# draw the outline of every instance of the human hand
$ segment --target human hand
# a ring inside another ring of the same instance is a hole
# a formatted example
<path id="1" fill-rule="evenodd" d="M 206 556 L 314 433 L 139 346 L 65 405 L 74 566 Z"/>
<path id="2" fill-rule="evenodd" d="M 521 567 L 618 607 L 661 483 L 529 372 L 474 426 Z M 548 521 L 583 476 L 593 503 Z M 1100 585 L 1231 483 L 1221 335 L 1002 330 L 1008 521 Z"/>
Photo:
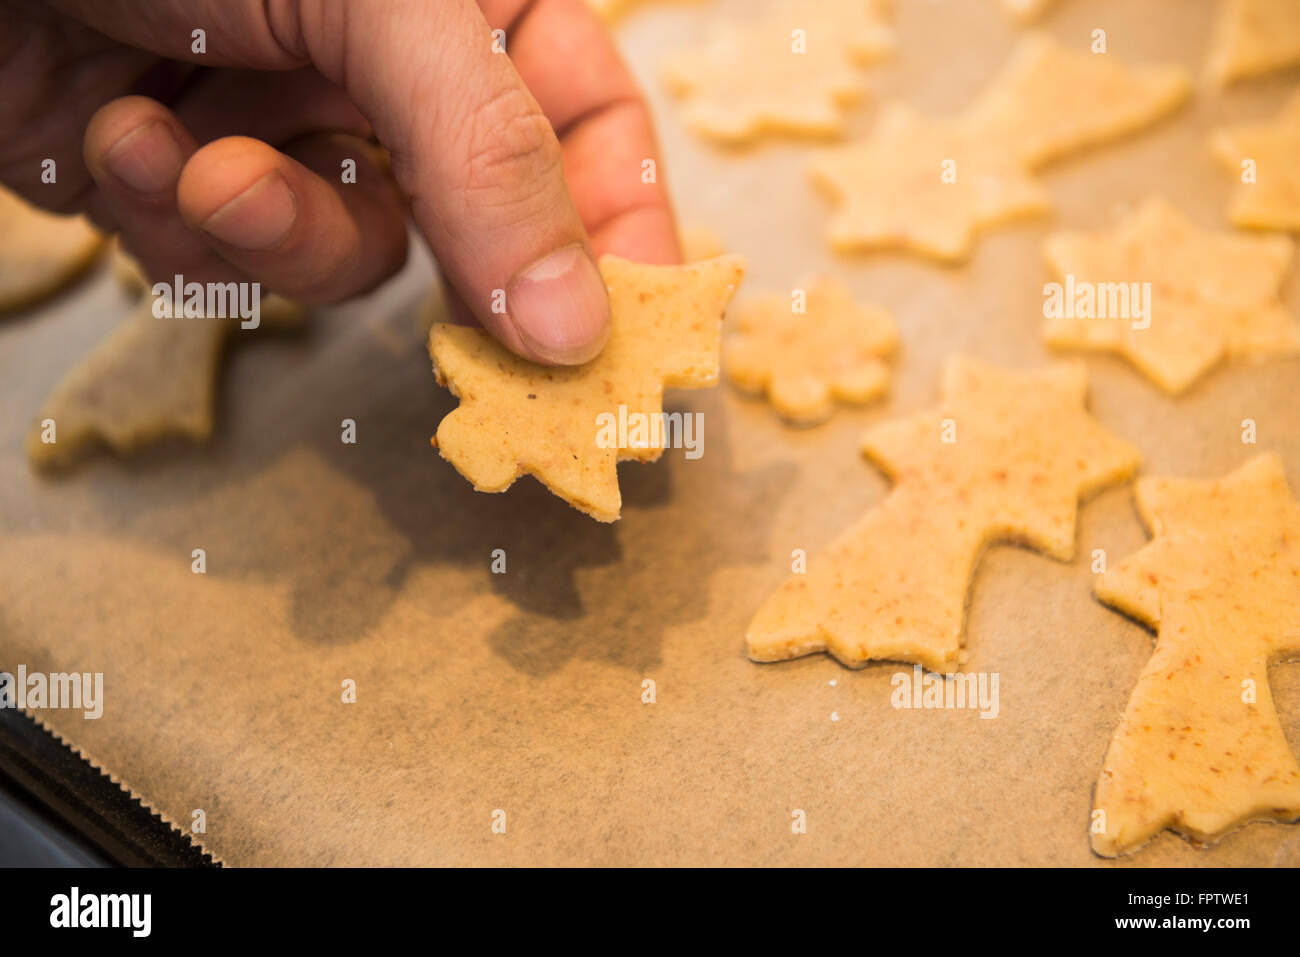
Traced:
<path id="1" fill-rule="evenodd" d="M 209 281 L 257 281 L 300 302 L 331 302 L 365 292 L 399 269 L 407 256 L 403 201 L 369 160 L 362 139 L 373 135 L 390 152 L 393 175 L 464 309 L 514 352 L 537 361 L 566 364 L 587 361 L 598 352 L 608 332 L 608 300 L 592 256 L 609 252 L 645 262 L 674 262 L 679 255 L 672 215 L 662 181 L 642 182 L 642 162 L 658 158 L 649 112 L 606 32 L 580 0 L 92 0 L 0 0 L 0 180 L 38 205 L 64 212 L 85 212 L 103 229 L 120 232 L 149 275 Z M 57 182 L 41 183 L 42 160 L 57 160 Z M 340 181 L 345 158 L 357 161 L 356 183 Z M 495 29 L 505 30 L 507 57 L 494 49 Z M 496 290 L 505 290 L 506 314 L 492 311 Z M 198 29 L 204 30 L 206 52 L 193 51 Z"/>

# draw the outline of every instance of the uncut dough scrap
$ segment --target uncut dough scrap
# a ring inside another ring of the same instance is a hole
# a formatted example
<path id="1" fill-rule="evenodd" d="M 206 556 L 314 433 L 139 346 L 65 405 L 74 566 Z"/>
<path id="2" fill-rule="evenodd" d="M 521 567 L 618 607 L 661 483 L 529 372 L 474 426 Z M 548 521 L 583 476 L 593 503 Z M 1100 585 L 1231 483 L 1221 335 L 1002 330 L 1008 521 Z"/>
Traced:
<path id="1" fill-rule="evenodd" d="M 1092 847 L 1109 858 L 1135 850 L 1166 827 L 1200 841 L 1211 841 L 1252 820 L 1300 820 L 1300 770 L 1279 723 L 1268 683 L 1267 661 L 1300 652 L 1300 507 L 1288 491 L 1281 461 L 1275 454 L 1261 454 L 1218 481 L 1146 478 L 1136 484 L 1137 506 L 1153 540 L 1100 577 L 1095 589 L 1099 599 L 1157 630 L 1156 648 L 1137 682 L 1105 759 L 1096 790 Z"/>
<path id="2" fill-rule="evenodd" d="M 56 292 L 93 263 L 104 242 L 102 235 L 82 217 L 59 216 L 31 205 L 10 191 L 0 187 L 0 314 L 34 304 Z"/>
<path id="3" fill-rule="evenodd" d="M 757 612 L 745 636 L 750 659 L 773 662 L 825 650 L 850 667 L 859 667 L 874 659 L 914 662 L 936 672 L 950 671 L 961 662 L 966 595 L 975 564 L 986 545 L 1009 541 L 1025 544 L 1060 560 L 1070 560 L 1075 552 L 1075 524 L 1078 498 L 1132 475 L 1140 461 L 1136 448 L 1104 429 L 1085 409 L 1087 378 L 1082 362 L 1060 363 L 1034 372 L 1011 372 L 959 355 L 946 364 L 940 409 L 873 427 L 864 436 L 863 451 L 895 480 L 890 494 L 770 597 Z"/>
<path id="4" fill-rule="evenodd" d="M 696 388 L 715 384 L 718 379 L 721 318 L 745 270 L 741 257 L 730 255 L 679 266 L 651 266 L 604 255 L 599 264 L 611 299 L 611 332 L 606 346 L 595 359 L 578 367 L 544 367 L 513 355 L 482 329 L 445 323 L 434 324 L 429 337 L 435 375 L 462 402 L 440 422 L 433 444 L 480 492 L 503 492 L 522 473 L 534 474 L 552 492 L 601 522 L 617 521 L 622 507 L 615 466 L 620 459 L 656 460 L 663 452 L 663 434 L 632 431 L 638 421 L 656 426 L 661 420 L 663 386 Z M 600 422 L 607 415 L 627 423 L 627 432 L 608 444 Z"/>
<path id="5" fill-rule="evenodd" d="M 1150 282 L 1151 295 L 1149 327 L 1136 329 L 1130 316 L 1060 316 L 1047 318 L 1045 340 L 1054 347 L 1110 351 L 1126 357 L 1146 376 L 1172 395 L 1183 392 L 1212 367 L 1228 358 L 1268 358 L 1300 354 L 1300 328 L 1281 302 L 1279 290 L 1292 258 L 1293 244 L 1285 235 L 1247 235 L 1199 229 L 1166 200 L 1151 197 L 1112 230 L 1098 232 L 1066 231 L 1049 236 L 1045 244 L 1048 264 L 1058 280 L 1073 275 L 1075 282 L 1129 284 Z"/>
<path id="6" fill-rule="evenodd" d="M 836 400 L 861 404 L 882 396 L 888 388 L 891 374 L 886 360 L 898 346 L 898 330 L 890 314 L 877 307 L 857 304 L 843 281 L 821 276 L 805 286 L 805 312 L 795 313 L 791 295 L 765 295 L 740 304 L 732 310 L 732 332 L 724 339 L 723 368 L 730 383 L 744 390 L 764 394 L 777 413 L 793 423 L 809 425 L 825 420 L 833 413 Z"/>

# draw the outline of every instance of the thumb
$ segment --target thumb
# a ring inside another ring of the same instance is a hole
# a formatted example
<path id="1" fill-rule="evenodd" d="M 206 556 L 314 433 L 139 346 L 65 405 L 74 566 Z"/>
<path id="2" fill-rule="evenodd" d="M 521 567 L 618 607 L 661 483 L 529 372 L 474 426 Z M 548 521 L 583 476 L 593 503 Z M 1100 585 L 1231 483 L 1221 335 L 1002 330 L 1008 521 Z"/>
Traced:
<path id="1" fill-rule="evenodd" d="M 560 144 L 554 131 L 504 51 L 504 35 L 494 33 L 473 0 L 361 0 L 342 6 L 317 0 L 299 0 L 295 3 L 267 4 L 268 23 L 278 42 L 292 54 L 309 58 L 320 71 L 343 86 L 391 153 L 394 175 L 412 201 L 412 212 L 447 276 L 476 318 L 507 347 L 526 358 L 557 364 L 585 363 L 601 350 L 609 330 L 609 306 L 606 290 L 565 182 Z"/>

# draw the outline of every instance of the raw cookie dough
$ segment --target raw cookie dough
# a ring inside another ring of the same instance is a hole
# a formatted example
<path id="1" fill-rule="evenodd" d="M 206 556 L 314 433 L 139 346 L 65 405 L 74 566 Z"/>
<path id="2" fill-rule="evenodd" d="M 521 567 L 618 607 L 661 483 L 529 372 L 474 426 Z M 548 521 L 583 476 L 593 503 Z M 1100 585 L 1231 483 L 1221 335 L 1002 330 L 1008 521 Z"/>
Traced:
<path id="1" fill-rule="evenodd" d="M 723 339 L 723 369 L 730 383 L 744 390 L 765 394 L 776 411 L 792 423 L 810 425 L 823 421 L 833 413 L 836 401 L 864 403 L 882 396 L 889 386 L 890 372 L 886 361 L 898 344 L 898 331 L 892 316 L 881 308 L 856 304 L 848 287 L 839 280 L 821 276 L 791 294 L 770 294 L 740 303 L 733 309 L 729 324 L 734 330 Z M 801 293 L 803 312 L 795 312 L 796 296 Z"/>
<path id="2" fill-rule="evenodd" d="M 1068 50 L 1047 34 L 1032 31 L 1019 42 L 1008 61 L 965 112 L 964 121 L 1015 152 L 1033 169 L 1078 151 L 1138 132 L 1180 107 L 1191 96 L 1191 77 L 1181 66 L 1161 64 L 1128 65 L 1116 55 Z"/>
<path id="3" fill-rule="evenodd" d="M 1228 213 L 1231 222 L 1241 227 L 1282 230 L 1300 232 L 1300 91 L 1296 91 L 1274 120 L 1229 126 L 1213 131 L 1210 144 L 1213 155 L 1238 178 L 1229 204 Z M 1251 182 L 1242 181 L 1246 172 L 1242 164 L 1248 161 L 1251 165 Z"/>
<path id="4" fill-rule="evenodd" d="M 895 480 L 890 494 L 770 597 L 751 621 L 746 637 L 749 658 L 773 662 L 825 650 L 850 667 L 859 667 L 873 659 L 913 662 L 936 672 L 948 672 L 961 663 L 965 606 L 972 572 L 982 549 L 996 542 L 1018 542 L 1064 561 L 1074 557 L 1077 499 L 1134 474 L 1140 460 L 1136 448 L 1103 428 L 1086 410 L 1087 375 L 1082 362 L 1059 363 L 1034 372 L 1011 372 L 959 355 L 946 364 L 941 408 L 871 428 L 864 437 L 863 451 Z"/>
<path id="5" fill-rule="evenodd" d="M 1021 160 L 999 143 L 955 120 L 926 118 L 897 103 L 884 109 L 869 139 L 824 153 L 809 167 L 814 182 L 836 205 L 827 230 L 831 246 L 842 253 L 896 248 L 955 263 L 969 257 L 977 231 L 1010 220 L 1049 211 L 1050 196 Z M 953 178 L 945 182 L 945 164 L 952 164 Z"/>
<path id="6" fill-rule="evenodd" d="M 1300 329 L 1278 295 L 1292 257 L 1293 243 L 1285 235 L 1244 235 L 1199 229 L 1166 200 L 1151 197 L 1112 230 L 1093 232 L 1070 231 L 1050 235 L 1045 244 L 1048 266 L 1064 288 L 1063 305 L 1075 313 L 1048 317 L 1045 328 L 1046 342 L 1055 347 L 1110 351 L 1122 355 L 1165 391 L 1175 395 L 1189 388 L 1206 371 L 1227 358 L 1300 355 Z M 1142 293 L 1142 283 L 1150 283 L 1149 315 L 1138 318 L 1132 305 Z M 1113 309 L 1111 304 L 1128 298 L 1129 308 Z M 1079 297 L 1091 291 L 1092 307 Z"/>
<path id="7" fill-rule="evenodd" d="M 1039 17 L 1054 0 L 1002 0 L 1003 7 L 1010 13 L 1022 22 L 1028 22 Z"/>
<path id="8" fill-rule="evenodd" d="M 868 139 L 824 152 L 811 166 L 812 178 L 837 205 L 828 230 L 831 246 L 844 252 L 897 247 L 951 263 L 968 258 L 979 229 L 1051 209 L 1049 196 L 1032 171 L 1062 155 L 1134 132 L 1177 107 L 1186 98 L 1191 83 L 1181 68 L 1165 66 L 1128 67 L 1108 54 L 1074 53 L 1043 34 L 1031 34 L 1021 41 L 1004 69 L 965 112 L 951 118 L 928 119 L 898 105 L 886 108 Z"/>
<path id="9" fill-rule="evenodd" d="M 1110 858 L 1133 851 L 1167 827 L 1200 841 L 1211 841 L 1252 820 L 1300 820 L 1300 769 L 1280 725 L 1268 684 L 1267 661 L 1300 651 L 1300 507 L 1288 491 L 1280 457 L 1262 453 L 1218 481 L 1144 477 L 1135 487 L 1139 513 L 1154 537 L 1146 546 L 1101 576 L 1095 590 L 1098 598 L 1157 630 L 1156 648 L 1139 678 L 1108 751 L 1096 789 L 1091 831 L 1094 852 Z"/>
<path id="10" fill-rule="evenodd" d="M 708 227 L 696 224 L 687 224 L 679 229 L 679 241 L 684 261 L 689 262 L 713 258 L 724 254 L 726 250 L 722 241 L 714 231 Z"/>
<path id="11" fill-rule="evenodd" d="M 0 314 L 29 306 L 51 295 L 80 274 L 93 263 L 103 244 L 103 236 L 83 217 L 59 216 L 31 205 L 10 191 L 0 187 Z"/>
<path id="12" fill-rule="evenodd" d="M 430 333 L 430 351 L 437 379 L 462 401 L 440 424 L 432 444 L 481 492 L 504 492 L 524 472 L 534 475 L 555 494 L 603 523 L 617 520 L 622 506 L 615 465 L 622 459 L 656 460 L 663 451 L 662 393 L 664 386 L 703 387 L 718 381 L 721 318 L 745 270 L 742 258 L 731 255 L 680 266 L 652 266 L 604 255 L 599 263 L 611 298 L 611 330 L 608 342 L 596 359 L 577 367 L 544 367 L 513 355 L 482 329 L 437 322 Z"/>
<path id="13" fill-rule="evenodd" d="M 828 0 L 819 4 L 785 4 L 751 22 L 728 22 L 719 25 L 705 45 L 669 56 L 662 66 L 663 79 L 670 90 L 685 101 L 685 122 L 695 133 L 731 144 L 749 141 L 765 133 L 836 137 L 843 133 L 843 107 L 861 97 L 866 88 L 858 67 L 891 50 L 894 38 L 887 26 L 888 5 L 870 0 Z"/>
<path id="14" fill-rule="evenodd" d="M 1224 0 L 1216 23 L 1206 66 L 1209 77 L 1221 86 L 1237 80 L 1256 77 L 1300 63 L 1300 4 L 1293 0 Z"/>
<path id="15" fill-rule="evenodd" d="M 610 23 L 622 16 L 630 9 L 644 4 L 648 0 L 585 0 L 590 8 L 606 23 Z M 678 0 L 678 2 L 687 2 L 687 0 Z"/>
<path id="16" fill-rule="evenodd" d="M 124 249 L 119 235 L 112 240 L 110 260 L 113 273 L 120 286 L 127 292 L 134 295 L 143 295 L 151 287 L 139 262 Z M 273 328 L 293 329 L 300 324 L 304 311 L 301 305 L 275 293 L 264 295 L 260 303 L 260 319 Z"/>
<path id="17" fill-rule="evenodd" d="M 39 468 L 68 466 L 101 443 L 124 455 L 170 436 L 204 440 L 213 432 L 216 384 L 221 356 L 229 338 L 242 332 L 239 319 L 164 318 L 153 315 L 153 297 L 148 297 L 62 379 L 42 405 L 28 433 L 25 446 L 28 459 Z M 300 326 L 304 310 L 286 300 L 269 297 L 260 312 L 262 328 L 291 329 Z M 46 442 L 47 420 L 54 420 L 54 442 Z M 119 276 L 131 274 L 118 260 Z"/>

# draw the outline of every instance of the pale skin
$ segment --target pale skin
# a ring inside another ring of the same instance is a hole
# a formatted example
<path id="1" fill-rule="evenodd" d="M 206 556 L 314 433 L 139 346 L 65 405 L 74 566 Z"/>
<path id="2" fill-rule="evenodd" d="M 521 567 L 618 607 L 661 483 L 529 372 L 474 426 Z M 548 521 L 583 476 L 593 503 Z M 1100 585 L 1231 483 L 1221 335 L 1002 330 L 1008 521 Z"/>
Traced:
<path id="1" fill-rule="evenodd" d="M 659 159 L 648 108 L 608 35 L 581 0 L 0 0 L 0 182 L 37 204 L 61 212 L 85 212 L 101 228 L 118 233 L 151 276 L 213 281 L 254 281 L 303 303 L 336 302 L 368 291 L 393 274 L 406 260 L 405 202 L 453 290 L 456 317 L 476 320 L 512 351 L 538 362 L 575 365 L 595 356 L 608 336 L 609 306 L 594 260 L 605 252 L 648 263 L 679 262 L 675 227 L 662 175 L 644 183 L 643 163 Z M 372 163 L 362 140 L 372 136 L 389 151 L 397 190 Z M 56 159 L 57 183 L 41 183 L 42 160 Z M 345 159 L 357 161 L 356 183 L 341 181 Z M 205 30 L 206 53 L 193 53 L 194 29 Z M 494 50 L 493 30 L 505 30 L 506 56 Z M 492 311 L 495 290 L 505 290 L 506 314 Z"/>

